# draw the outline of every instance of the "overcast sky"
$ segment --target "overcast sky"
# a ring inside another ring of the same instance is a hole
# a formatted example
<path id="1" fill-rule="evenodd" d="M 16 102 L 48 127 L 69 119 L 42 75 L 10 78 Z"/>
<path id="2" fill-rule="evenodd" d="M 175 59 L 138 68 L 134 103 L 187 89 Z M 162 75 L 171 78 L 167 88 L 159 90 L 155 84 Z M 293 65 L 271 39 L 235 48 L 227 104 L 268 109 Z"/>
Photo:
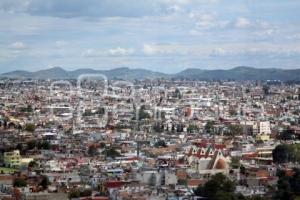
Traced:
<path id="1" fill-rule="evenodd" d="M 300 58 L 300 0 L 295 0 L 0 0 L 0 73 L 19 69 L 32 71 L 58 66 L 69 70 L 81 68 L 107 69 L 119 67 L 142 68 L 165 72 L 172 73 L 188 68 L 216 69 L 243 66 L 287 68 L 299 68 Z"/>

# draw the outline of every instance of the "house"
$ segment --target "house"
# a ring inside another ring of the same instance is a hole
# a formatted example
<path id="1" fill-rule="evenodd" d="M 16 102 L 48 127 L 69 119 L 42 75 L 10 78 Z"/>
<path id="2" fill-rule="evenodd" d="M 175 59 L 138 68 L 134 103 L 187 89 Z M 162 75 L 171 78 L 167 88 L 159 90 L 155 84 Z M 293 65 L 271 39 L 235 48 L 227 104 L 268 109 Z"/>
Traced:
<path id="1" fill-rule="evenodd" d="M 229 169 L 229 164 L 231 161 L 230 156 L 225 154 L 227 154 L 225 150 L 225 145 L 215 144 L 209 144 L 203 143 L 199 145 L 193 145 L 190 149 L 188 154 L 187 155 L 187 159 L 190 166 L 194 169 L 200 173 L 198 174 L 209 175 L 214 174 L 220 172 L 224 173 L 228 173 Z"/>

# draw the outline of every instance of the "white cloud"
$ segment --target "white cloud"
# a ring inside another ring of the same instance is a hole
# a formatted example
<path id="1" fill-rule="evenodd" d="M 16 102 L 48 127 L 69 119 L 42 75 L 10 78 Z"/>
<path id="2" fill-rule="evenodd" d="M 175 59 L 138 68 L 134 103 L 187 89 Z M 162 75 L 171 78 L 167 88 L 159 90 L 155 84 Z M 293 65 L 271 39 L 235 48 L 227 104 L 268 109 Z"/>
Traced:
<path id="1" fill-rule="evenodd" d="M 149 55 L 154 55 L 158 53 L 159 51 L 155 46 L 148 44 L 144 44 L 143 49 L 144 54 Z"/>
<path id="2" fill-rule="evenodd" d="M 116 56 L 125 56 L 132 55 L 135 51 L 134 49 L 130 48 L 126 48 L 116 47 L 118 48 L 110 49 L 108 51 L 109 55 Z"/>
<path id="3" fill-rule="evenodd" d="M 98 57 L 103 55 L 102 52 L 98 51 L 94 49 L 88 49 L 84 51 L 83 51 L 81 55 L 83 57 Z"/>
<path id="4" fill-rule="evenodd" d="M 238 28 L 249 28 L 252 24 L 248 19 L 243 17 L 239 17 L 236 21 L 235 23 L 235 27 Z"/>
<path id="5" fill-rule="evenodd" d="M 228 20 L 220 19 L 219 20 L 218 16 L 216 12 L 197 12 L 193 11 L 188 14 L 188 17 L 194 21 L 195 21 L 195 25 L 193 29 L 188 32 L 192 35 L 201 35 L 202 33 L 202 31 L 204 31 L 215 28 L 223 28 L 227 26 L 228 26 L 229 22 Z"/>
<path id="6" fill-rule="evenodd" d="M 182 47 L 181 45 L 165 44 L 144 44 L 143 47 L 142 51 L 145 55 L 149 56 L 158 55 L 183 55 L 187 53 L 185 49 L 184 48 L 180 48 Z"/>
<path id="7" fill-rule="evenodd" d="M 11 47 L 12 48 L 18 50 L 22 50 L 27 48 L 27 46 L 22 42 L 15 42 L 10 45 Z"/>
<path id="8" fill-rule="evenodd" d="M 90 49 L 84 50 L 81 54 L 82 57 L 97 57 L 114 56 L 127 56 L 131 55 L 135 53 L 135 49 L 131 48 L 126 48 L 116 47 L 118 48 L 114 48 L 106 50 Z"/>

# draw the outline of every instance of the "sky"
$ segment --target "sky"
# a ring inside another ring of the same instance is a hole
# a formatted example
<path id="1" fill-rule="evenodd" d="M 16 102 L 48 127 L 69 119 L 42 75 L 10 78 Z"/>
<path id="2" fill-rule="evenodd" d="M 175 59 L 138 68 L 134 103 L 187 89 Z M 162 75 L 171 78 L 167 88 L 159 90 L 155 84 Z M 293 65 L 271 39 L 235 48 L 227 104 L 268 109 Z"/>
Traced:
<path id="1" fill-rule="evenodd" d="M 0 0 L 0 73 L 16 70 L 23 70 L 34 71 L 59 66 L 67 70 L 71 70 L 81 68 L 108 69 L 120 67 L 141 68 L 168 73 L 175 73 L 188 68 L 215 69 L 227 69 L 239 66 L 250 66 L 260 68 L 282 68 L 287 69 L 300 68 L 300 0 L 295 0 Z"/>

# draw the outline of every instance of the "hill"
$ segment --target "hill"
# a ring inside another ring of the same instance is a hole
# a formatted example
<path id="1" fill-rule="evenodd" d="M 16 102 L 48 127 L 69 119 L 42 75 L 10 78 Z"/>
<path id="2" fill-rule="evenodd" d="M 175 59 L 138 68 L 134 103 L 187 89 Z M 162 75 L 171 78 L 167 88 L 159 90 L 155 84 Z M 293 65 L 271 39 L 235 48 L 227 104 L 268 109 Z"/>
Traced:
<path id="1" fill-rule="evenodd" d="M 175 74 L 167 74 L 144 69 L 117 68 L 108 70 L 80 69 L 75 70 L 71 71 L 67 71 L 62 68 L 58 67 L 47 69 L 34 72 L 22 71 L 19 70 L 6 73 L 0 75 L 2 77 L 12 78 L 39 79 L 76 79 L 79 75 L 84 74 L 103 74 L 110 79 L 115 78 L 133 80 L 131 79 L 162 78 L 187 79 L 194 80 L 278 80 L 287 81 L 291 80 L 296 81 L 300 81 L 300 69 L 289 69 L 265 68 L 241 67 L 237 67 L 227 70 L 206 70 L 193 68 L 187 69 Z"/>

